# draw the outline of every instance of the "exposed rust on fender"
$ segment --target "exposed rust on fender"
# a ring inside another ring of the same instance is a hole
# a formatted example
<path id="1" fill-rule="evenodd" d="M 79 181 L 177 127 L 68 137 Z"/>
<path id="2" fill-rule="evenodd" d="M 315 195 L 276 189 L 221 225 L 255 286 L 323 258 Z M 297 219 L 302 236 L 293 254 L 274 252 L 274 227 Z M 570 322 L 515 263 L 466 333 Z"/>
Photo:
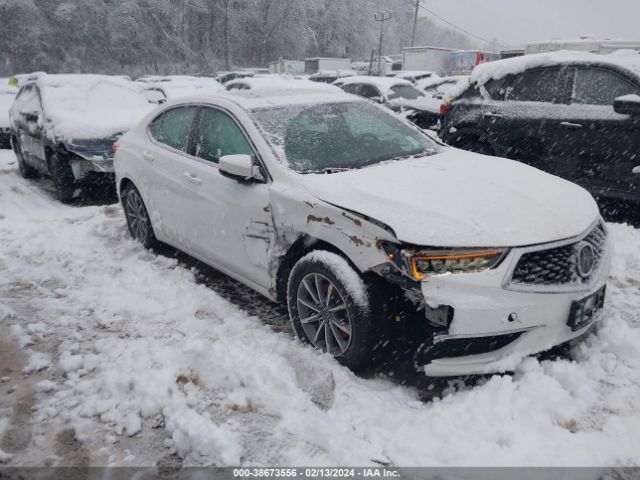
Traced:
<path id="1" fill-rule="evenodd" d="M 314 208 L 315 208 L 315 204 L 314 204 L 311 202 L 306 200 L 303 202 L 309 206 L 309 207 Z"/>
<path id="2" fill-rule="evenodd" d="M 263 208 L 263 211 L 267 213 L 270 213 L 271 211 L 271 209 L 269 205 L 267 205 L 267 206 Z"/>
<path id="3" fill-rule="evenodd" d="M 356 226 L 361 227 L 362 225 L 362 221 L 356 218 L 350 216 L 343 212 L 342 215 L 346 218 L 352 221 Z"/>
<path id="4" fill-rule="evenodd" d="M 314 215 L 309 215 L 307 218 L 307 223 L 315 222 L 318 223 L 323 223 L 329 225 L 333 225 L 336 223 L 331 218 L 327 217 L 321 218 L 323 217 L 318 217 Z"/>
<path id="5" fill-rule="evenodd" d="M 355 235 L 353 235 L 349 237 L 352 243 L 353 243 L 357 246 L 364 246 L 365 244 L 365 243 L 362 239 Z"/>

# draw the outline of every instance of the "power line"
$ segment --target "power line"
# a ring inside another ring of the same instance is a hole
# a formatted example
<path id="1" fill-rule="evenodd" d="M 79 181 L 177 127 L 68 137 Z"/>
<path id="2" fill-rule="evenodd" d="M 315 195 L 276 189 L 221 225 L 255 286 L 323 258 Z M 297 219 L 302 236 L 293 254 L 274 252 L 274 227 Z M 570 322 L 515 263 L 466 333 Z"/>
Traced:
<path id="1" fill-rule="evenodd" d="M 504 47 L 504 46 L 496 42 L 487 39 L 473 33 L 447 20 L 431 10 L 421 4 L 417 4 L 419 8 L 427 12 L 444 23 L 470 36 L 489 44 L 494 43 L 500 47 Z M 408 5 L 415 6 L 416 4 L 410 0 L 405 1 Z"/>

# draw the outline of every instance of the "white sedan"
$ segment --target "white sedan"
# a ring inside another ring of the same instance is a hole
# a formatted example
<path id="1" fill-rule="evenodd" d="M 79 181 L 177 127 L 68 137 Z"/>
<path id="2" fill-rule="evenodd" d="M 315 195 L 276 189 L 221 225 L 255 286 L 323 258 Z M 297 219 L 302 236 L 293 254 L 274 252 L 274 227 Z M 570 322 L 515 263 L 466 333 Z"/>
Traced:
<path id="1" fill-rule="evenodd" d="M 442 145 L 384 108 L 345 93 L 291 92 L 286 94 L 250 97 L 225 93 L 170 101 L 117 141 L 115 161 L 118 188 L 131 235 L 150 248 L 157 240 L 171 245 L 231 276 L 271 299 L 288 303 L 292 324 L 300 338 L 357 371 L 368 366 L 384 340 L 400 331 L 416 344 L 415 360 L 430 375 L 456 375 L 510 370 L 515 360 L 573 339 L 589 331 L 602 308 L 610 258 L 609 240 L 595 203 L 585 189 L 517 162 L 465 152 Z"/>

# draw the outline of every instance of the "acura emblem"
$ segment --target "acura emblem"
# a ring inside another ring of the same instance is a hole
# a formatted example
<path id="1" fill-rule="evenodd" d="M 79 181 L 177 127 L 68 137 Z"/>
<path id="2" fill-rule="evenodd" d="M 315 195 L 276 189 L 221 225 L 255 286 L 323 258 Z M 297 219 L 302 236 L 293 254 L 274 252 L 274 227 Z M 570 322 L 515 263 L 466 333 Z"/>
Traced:
<path id="1" fill-rule="evenodd" d="M 579 275 L 583 278 L 587 278 L 592 274 L 595 267 L 596 260 L 596 256 L 594 248 L 588 243 L 584 242 L 578 245 L 577 258 L 577 270 Z"/>

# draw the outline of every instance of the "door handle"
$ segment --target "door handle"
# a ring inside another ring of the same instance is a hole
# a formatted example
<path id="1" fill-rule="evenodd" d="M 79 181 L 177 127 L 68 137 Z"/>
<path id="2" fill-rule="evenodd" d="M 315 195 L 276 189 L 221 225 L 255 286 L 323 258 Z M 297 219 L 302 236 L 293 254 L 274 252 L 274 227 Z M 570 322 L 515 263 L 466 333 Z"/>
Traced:
<path id="1" fill-rule="evenodd" d="M 500 118 L 504 117 L 504 115 L 499 113 L 489 112 L 487 112 L 483 114 L 484 117 L 495 118 Z"/>
<path id="2" fill-rule="evenodd" d="M 583 125 L 581 124 L 569 122 L 562 122 L 559 124 L 563 127 L 571 129 L 578 129 L 583 128 Z"/>
<path id="3" fill-rule="evenodd" d="M 154 157 L 152 153 L 148 151 L 143 151 L 142 156 L 144 160 L 150 163 L 151 163 L 154 161 Z"/>
<path id="4" fill-rule="evenodd" d="M 188 172 L 184 172 L 183 174 L 186 180 L 191 183 L 196 185 L 200 185 L 202 183 L 200 179 L 200 178 L 195 175 Z"/>

